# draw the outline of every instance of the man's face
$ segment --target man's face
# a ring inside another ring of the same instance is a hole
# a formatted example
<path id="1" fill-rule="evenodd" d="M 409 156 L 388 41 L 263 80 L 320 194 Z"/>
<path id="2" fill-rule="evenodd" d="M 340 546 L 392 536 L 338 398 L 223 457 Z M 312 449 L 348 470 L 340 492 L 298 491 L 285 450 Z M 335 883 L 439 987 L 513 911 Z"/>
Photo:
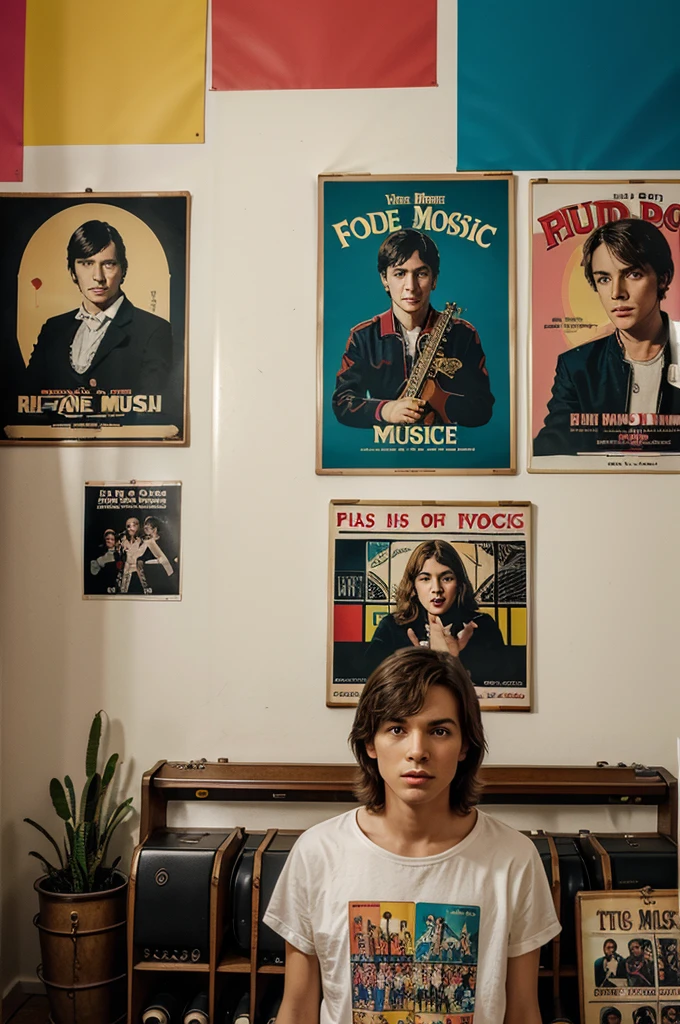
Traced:
<path id="1" fill-rule="evenodd" d="M 603 948 L 606 957 L 611 957 L 615 951 L 615 945 L 613 941 L 609 940 L 610 941 L 605 942 Z"/>
<path id="2" fill-rule="evenodd" d="M 658 318 L 659 298 L 658 300 L 659 281 L 655 272 L 649 264 L 642 267 L 632 267 L 625 264 L 612 254 L 605 244 L 600 244 L 593 254 L 592 270 L 597 292 L 604 309 L 612 323 L 624 332 L 635 332 L 653 324 Z"/>
<path id="3" fill-rule="evenodd" d="M 433 813 L 447 813 L 449 806 L 449 786 L 466 751 L 461 732 L 458 701 L 445 686 L 433 685 L 428 690 L 422 709 L 416 714 L 406 718 L 387 721 L 380 725 L 372 742 L 365 745 L 369 756 L 377 759 L 379 772 L 385 784 L 387 807 L 431 805 Z"/>
<path id="4" fill-rule="evenodd" d="M 634 941 L 630 945 L 630 949 L 631 955 L 635 957 L 639 957 L 642 952 L 642 947 L 638 942 Z"/>
<path id="5" fill-rule="evenodd" d="M 122 270 L 117 255 L 115 244 L 111 241 L 107 246 L 92 256 L 75 260 L 74 271 L 74 278 L 83 296 L 85 308 L 94 313 L 105 309 L 118 299 L 123 278 Z"/>
<path id="6" fill-rule="evenodd" d="M 398 266 L 389 266 L 385 273 L 381 275 L 382 281 L 390 296 L 396 314 L 399 319 L 399 311 L 411 317 L 427 310 L 430 300 L 430 295 L 436 285 L 431 268 L 423 261 L 416 250 L 407 260 Z"/>
<path id="7" fill-rule="evenodd" d="M 606 1020 L 605 1020 L 604 1024 L 621 1024 L 621 1017 L 617 1014 L 607 1014 Z"/>
<path id="8" fill-rule="evenodd" d="M 104 542 L 107 549 L 112 549 L 115 545 L 115 535 L 111 533 L 106 533 L 104 536 Z"/>

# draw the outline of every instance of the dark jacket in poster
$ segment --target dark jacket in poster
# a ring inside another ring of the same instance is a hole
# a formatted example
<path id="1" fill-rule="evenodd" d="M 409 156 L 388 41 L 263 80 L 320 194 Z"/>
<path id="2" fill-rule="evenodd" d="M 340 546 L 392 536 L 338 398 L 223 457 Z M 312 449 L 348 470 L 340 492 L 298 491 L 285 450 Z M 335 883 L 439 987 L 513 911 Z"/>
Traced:
<path id="1" fill-rule="evenodd" d="M 71 344 L 81 322 L 76 319 L 77 309 L 48 319 L 43 326 L 26 371 L 28 390 L 71 389 L 81 386 L 97 387 L 107 391 L 114 389 L 127 389 L 136 394 L 159 394 L 164 390 L 171 367 L 173 339 L 169 321 L 136 307 L 125 297 L 113 320 L 108 327 L 90 367 L 83 373 L 78 373 L 72 365 L 70 355 Z"/>
<path id="2" fill-rule="evenodd" d="M 412 368 L 407 357 L 405 344 L 393 311 L 389 310 L 351 329 L 332 399 L 333 409 L 338 420 L 346 426 L 369 428 L 381 422 L 380 410 L 385 403 L 399 396 Z M 490 421 L 494 399 L 491 391 L 484 352 L 476 329 L 465 320 L 455 319 L 451 323 L 441 344 L 442 357 L 436 377 L 438 383 L 449 395 L 445 405 L 447 422 L 473 427 L 482 425 Z M 421 338 L 432 330 L 440 313 L 431 307 Z"/>
<path id="3" fill-rule="evenodd" d="M 492 616 L 483 612 L 478 612 L 469 617 L 477 627 L 459 657 L 476 685 L 483 685 L 490 680 L 500 681 L 507 672 L 507 659 L 513 652 L 505 646 L 501 632 Z M 413 646 L 407 632 L 411 628 L 420 641 L 427 641 L 426 612 L 420 607 L 418 618 L 401 626 L 391 613 L 382 618 L 368 647 L 366 657 L 366 671 L 367 677 L 387 657 L 399 649 Z M 444 626 L 451 626 L 454 635 L 460 632 L 465 624 L 456 606 L 440 617 Z"/>
<path id="4" fill-rule="evenodd" d="M 615 332 L 605 337 L 576 347 L 558 357 L 555 377 L 544 426 L 534 440 L 534 455 L 564 455 L 587 451 L 597 452 L 606 447 L 607 438 L 617 439 L 620 431 L 626 432 L 626 426 L 603 430 L 602 414 L 622 414 L 627 413 L 632 372 Z M 667 344 L 664 355 L 664 362 L 657 408 L 658 414 L 680 414 L 680 389 L 668 383 L 667 375 L 670 353 Z M 655 428 L 655 444 L 660 445 L 665 441 L 664 450 L 680 451 L 680 434 L 676 431 L 664 436 L 663 429 Z M 575 414 L 599 414 L 599 423 L 591 428 L 573 429 L 571 415 Z"/>

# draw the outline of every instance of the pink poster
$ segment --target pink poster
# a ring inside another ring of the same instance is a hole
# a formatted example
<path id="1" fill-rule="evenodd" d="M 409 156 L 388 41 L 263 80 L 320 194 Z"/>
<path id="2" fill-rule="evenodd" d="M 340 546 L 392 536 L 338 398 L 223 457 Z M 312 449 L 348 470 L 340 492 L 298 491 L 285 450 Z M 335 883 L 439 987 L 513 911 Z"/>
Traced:
<path id="1" fill-rule="evenodd" d="M 24 82 L 25 18 L 26 0 L 4 0 L 2 11 L 2 30 L 0 34 L 0 181 L 21 181 L 23 177 L 23 104 Z"/>
<path id="2" fill-rule="evenodd" d="M 554 181 L 532 182 L 531 427 L 529 470 L 551 472 L 667 472 L 680 470 L 680 181 Z"/>

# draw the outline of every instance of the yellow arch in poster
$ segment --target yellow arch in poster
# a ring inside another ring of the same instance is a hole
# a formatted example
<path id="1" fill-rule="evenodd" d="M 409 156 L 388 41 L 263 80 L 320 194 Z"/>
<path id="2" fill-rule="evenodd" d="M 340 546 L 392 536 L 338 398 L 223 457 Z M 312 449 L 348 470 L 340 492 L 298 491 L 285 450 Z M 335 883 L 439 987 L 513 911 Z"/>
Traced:
<path id="1" fill-rule="evenodd" d="M 77 203 L 44 221 L 31 237 L 22 255 L 17 284 L 17 337 L 24 362 L 28 363 L 42 326 L 48 318 L 73 310 L 80 306 L 82 295 L 68 273 L 66 253 L 68 241 L 77 227 L 90 220 L 106 221 L 118 230 L 125 244 L 129 268 L 122 288 L 133 304 L 166 319 L 170 320 L 170 272 L 164 249 L 151 228 L 137 216 L 119 207 L 103 203 Z"/>

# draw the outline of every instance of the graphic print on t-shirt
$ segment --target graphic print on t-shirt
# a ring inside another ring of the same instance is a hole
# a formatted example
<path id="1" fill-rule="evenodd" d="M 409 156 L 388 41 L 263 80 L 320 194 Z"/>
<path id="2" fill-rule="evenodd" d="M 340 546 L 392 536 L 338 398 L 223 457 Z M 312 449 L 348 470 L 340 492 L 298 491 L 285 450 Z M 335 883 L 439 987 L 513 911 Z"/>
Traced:
<path id="1" fill-rule="evenodd" d="M 352 987 L 352 1024 L 473 1024 L 478 960 L 480 908 L 437 903 L 387 902 L 349 902 L 350 951 Z"/>

